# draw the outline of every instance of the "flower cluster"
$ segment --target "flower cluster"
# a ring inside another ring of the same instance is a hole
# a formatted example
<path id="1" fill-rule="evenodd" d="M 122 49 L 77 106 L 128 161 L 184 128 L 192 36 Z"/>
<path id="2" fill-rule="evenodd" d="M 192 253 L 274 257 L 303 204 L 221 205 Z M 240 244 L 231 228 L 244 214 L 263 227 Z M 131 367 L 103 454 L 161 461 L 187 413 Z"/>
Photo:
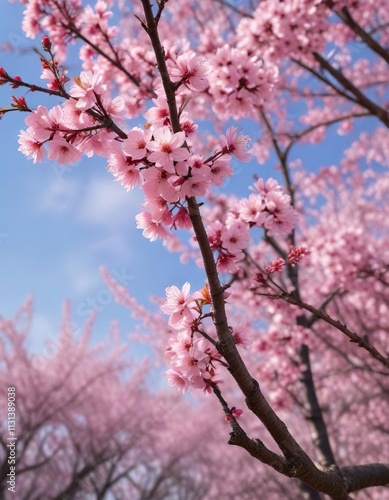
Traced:
<path id="1" fill-rule="evenodd" d="M 48 58 L 40 54 L 40 58 L 42 66 L 42 70 L 41 79 L 48 79 L 47 88 L 54 91 L 64 91 L 64 84 L 70 79 L 66 77 L 66 71 L 59 63 L 56 59 L 54 54 L 52 50 L 52 43 L 48 36 L 44 36 L 41 41 L 42 46 L 44 51 L 48 54 Z"/>
<path id="2" fill-rule="evenodd" d="M 302 261 L 302 259 L 310 253 L 306 248 L 302 247 L 298 248 L 292 248 L 289 252 L 287 259 L 285 260 L 281 258 L 274 260 L 270 265 L 265 268 L 265 272 L 260 272 L 256 273 L 254 280 L 263 286 L 267 286 L 270 274 L 281 272 L 286 264 L 294 267 L 298 263 Z"/>
<path id="3" fill-rule="evenodd" d="M 176 286 L 167 287 L 166 292 L 166 302 L 160 307 L 163 312 L 170 315 L 169 324 L 177 335 L 170 339 L 166 352 L 166 357 L 172 367 L 165 373 L 169 384 L 186 393 L 190 387 L 201 389 L 208 393 L 211 389 L 209 382 L 220 383 L 221 379 L 217 371 L 221 358 L 213 343 L 201 334 L 202 310 L 203 306 L 210 301 L 208 289 L 190 295 L 190 284 L 186 282 L 180 291 Z"/>
<path id="4" fill-rule="evenodd" d="M 231 48 L 228 44 L 218 49 L 212 60 L 214 70 L 210 79 L 210 87 L 209 91 L 212 98 L 213 108 L 219 117 L 226 118 L 232 116 L 236 119 L 252 116 L 257 111 L 257 107 L 262 105 L 271 92 L 278 78 L 278 68 L 271 63 L 265 65 L 257 55 L 249 55 L 247 51 L 236 48 Z"/>
<path id="5" fill-rule="evenodd" d="M 264 0 L 254 13 L 252 18 L 246 18 L 241 21 L 238 27 L 239 46 L 253 52 L 258 48 L 266 61 L 280 61 L 284 56 L 309 57 L 313 51 L 322 51 L 326 39 L 323 35 L 328 28 L 328 17 L 325 3 L 320 0 L 296 0 L 292 2 L 286 2 L 282 0 Z"/>
<path id="6" fill-rule="evenodd" d="M 250 240 L 250 229 L 256 227 L 263 227 L 270 236 L 276 234 L 286 235 L 295 227 L 298 217 L 297 213 L 292 206 L 290 197 L 283 192 L 280 185 L 273 179 L 266 180 L 258 179 L 253 186 L 255 192 L 248 197 L 236 201 L 222 220 L 217 218 L 209 223 L 208 236 L 212 250 L 217 252 L 217 267 L 219 272 L 233 273 L 237 271 L 237 262 L 244 258 L 243 250 L 248 247 Z"/>
<path id="7" fill-rule="evenodd" d="M 127 134 L 127 138 L 120 144 L 113 144 L 108 161 L 108 169 L 120 183 L 129 191 L 139 184 L 145 195 L 145 202 L 141 213 L 136 216 L 137 227 L 143 230 L 143 234 L 152 241 L 158 238 L 168 238 L 170 228 L 190 228 L 191 224 L 185 204 L 186 198 L 205 195 L 210 186 L 220 186 L 226 177 L 232 176 L 233 171 L 230 164 L 232 155 L 242 160 L 248 160 L 249 156 L 247 152 L 248 138 L 238 134 L 236 128 L 231 127 L 225 136 L 221 137 L 220 149 L 208 158 L 192 153 L 189 143 L 190 136 L 197 128 L 186 111 L 181 113 L 181 121 L 182 131 L 174 133 L 170 121 L 166 97 L 160 96 L 153 101 L 155 105 L 144 114 L 149 123 L 145 129 L 135 127 Z"/>
<path id="8" fill-rule="evenodd" d="M 105 125 L 122 118 L 124 103 L 121 97 L 110 99 L 108 92 L 107 85 L 103 80 L 103 75 L 101 71 L 91 72 L 82 71 L 79 77 L 74 78 L 74 82 L 69 91 L 69 99 L 64 103 L 49 110 L 41 104 L 24 120 L 28 127 L 26 131 L 21 131 L 19 137 L 20 151 L 35 162 L 41 162 L 46 154 L 50 160 L 55 160 L 60 164 L 70 165 L 80 160 L 83 153 L 90 157 L 94 154 L 105 155 L 113 138 L 110 129 Z M 42 41 L 43 49 L 50 54 L 50 60 L 41 55 L 42 71 L 41 78 L 50 80 L 46 87 L 53 91 L 60 90 L 65 97 L 64 85 L 68 79 L 58 65 L 51 51 L 51 41 L 45 36 Z M 7 74 L 0 72 L 0 78 L 11 80 Z M 47 143 L 48 149 L 44 148 Z"/>
<path id="9" fill-rule="evenodd" d="M 212 68 L 206 59 L 197 55 L 192 51 L 188 51 L 175 57 L 174 59 L 170 53 L 170 58 L 168 58 L 168 67 L 172 81 L 176 83 L 176 85 L 183 85 L 191 91 L 198 92 L 205 90 L 209 85 L 207 76 L 211 73 Z"/>
<path id="10" fill-rule="evenodd" d="M 216 348 L 215 334 L 206 333 L 211 327 L 205 321 L 210 318 L 210 313 L 203 310 L 212 303 L 208 287 L 206 285 L 203 290 L 190 294 L 190 283 L 185 283 L 181 290 L 174 286 L 166 288 L 166 300 L 160 309 L 169 316 L 169 324 L 176 336 L 170 338 L 165 355 L 171 367 L 165 374 L 170 385 L 181 391 L 186 392 L 192 387 L 208 392 L 212 390 L 211 386 L 222 382 L 220 368 L 227 365 Z M 247 349 L 251 346 L 252 339 L 251 334 L 251 326 L 247 323 L 241 323 L 230 328 L 231 334 L 237 346 Z"/>

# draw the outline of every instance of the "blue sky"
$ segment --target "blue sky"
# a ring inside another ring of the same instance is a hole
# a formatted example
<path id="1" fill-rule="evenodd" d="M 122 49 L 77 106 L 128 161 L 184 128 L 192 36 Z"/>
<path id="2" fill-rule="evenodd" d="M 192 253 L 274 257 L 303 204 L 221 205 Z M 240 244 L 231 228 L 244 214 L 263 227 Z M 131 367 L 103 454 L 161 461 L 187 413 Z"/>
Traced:
<path id="1" fill-rule="evenodd" d="M 95 341 L 106 337 L 109 322 L 113 319 L 119 320 L 123 338 L 134 326 L 129 313 L 110 299 L 99 272 L 99 267 L 104 264 L 114 275 L 124 277 L 126 288 L 146 306 L 150 295 L 163 295 L 165 287 L 174 284 L 181 286 L 187 279 L 196 287 L 203 286 L 204 274 L 193 267 L 179 265 L 177 254 L 169 254 L 159 242 L 149 243 L 135 227 L 134 217 L 142 201 L 141 193 L 134 191 L 128 194 L 105 169 L 106 161 L 98 157 L 84 158 L 74 167 L 58 166 L 48 161 L 35 165 L 19 152 L 17 140 L 20 129 L 25 128 L 23 113 L 8 113 L 0 122 L 0 146 L 2 154 L 0 173 L 0 314 L 11 317 L 30 294 L 34 295 L 36 312 L 30 341 L 38 349 L 44 339 L 56 337 L 64 298 L 72 301 L 74 326 L 81 327 L 93 306 L 99 311 L 95 331 Z M 15 51 L 0 51 L 0 64 L 12 75 L 19 74 L 23 79 L 39 81 L 40 69 L 38 57 L 32 50 L 33 46 L 39 47 L 39 39 L 33 41 L 25 39 L 21 30 L 22 6 L 3 1 L 0 19 L 0 44 L 13 44 Z M 331 136 L 331 147 L 314 146 L 315 150 L 306 145 L 299 153 L 308 168 L 316 168 L 319 160 L 321 165 L 331 165 L 339 155 L 341 139 L 332 131 Z M 226 187 L 227 193 L 240 186 L 244 195 L 254 173 L 264 178 L 280 176 L 271 169 L 276 160 L 272 156 L 264 167 L 252 164 L 235 164 L 237 175 Z M 5 86 L 0 88 L 0 106 L 9 107 L 11 93 L 25 96 L 30 107 L 44 102 L 49 108 L 56 104 L 53 98 L 27 94 L 22 89 L 12 90 Z M 75 65 L 70 68 L 70 77 L 78 73 Z M 253 139 L 258 133 L 257 125 L 253 131 Z"/>
<path id="2" fill-rule="evenodd" d="M 152 245 L 135 227 L 134 217 L 142 200 L 139 192 L 127 193 L 105 169 L 105 161 L 100 158 L 84 159 L 73 168 L 61 167 L 47 161 L 35 165 L 19 152 L 17 140 L 20 129 L 25 128 L 23 113 L 8 113 L 0 122 L 0 146 L 2 153 L 0 176 L 0 314 L 11 317 L 30 294 L 34 295 L 36 312 L 30 341 L 36 347 L 41 345 L 44 338 L 56 336 L 64 299 L 70 299 L 73 309 L 73 319 L 76 326 L 82 326 L 93 306 L 99 311 L 94 338 L 99 340 L 105 337 L 111 319 L 119 319 L 123 337 L 134 326 L 129 313 L 110 299 L 99 272 L 99 266 L 104 265 L 115 275 L 123 278 L 127 287 L 143 304 L 147 304 L 149 296 L 155 294 L 163 295 L 165 287 L 175 282 L 179 284 L 187 280 L 185 268 L 176 269 L 177 255 L 169 255 L 158 241 Z M 39 59 L 30 49 L 34 45 L 39 47 L 39 40 L 31 41 L 24 38 L 20 27 L 22 7 L 18 4 L 10 4 L 4 1 L 0 18 L 0 43 L 12 43 L 17 52 L 1 51 L 0 64 L 12 75 L 18 74 L 27 80 L 33 75 L 39 79 Z M 27 102 L 33 104 L 36 97 L 19 89 L 12 91 L 5 86 L 0 88 L 0 106 L 9 108 L 10 94 L 26 95 Z M 50 108 L 56 102 L 45 99 Z"/>

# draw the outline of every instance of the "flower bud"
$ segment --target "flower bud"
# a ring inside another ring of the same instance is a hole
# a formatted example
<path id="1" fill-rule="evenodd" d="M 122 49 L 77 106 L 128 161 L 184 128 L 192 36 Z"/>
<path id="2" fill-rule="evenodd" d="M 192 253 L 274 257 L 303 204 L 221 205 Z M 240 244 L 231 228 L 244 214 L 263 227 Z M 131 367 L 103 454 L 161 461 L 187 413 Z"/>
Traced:
<path id="1" fill-rule="evenodd" d="M 51 50 L 52 44 L 48 36 L 44 36 L 41 41 L 42 45 L 44 50 L 48 52 Z"/>

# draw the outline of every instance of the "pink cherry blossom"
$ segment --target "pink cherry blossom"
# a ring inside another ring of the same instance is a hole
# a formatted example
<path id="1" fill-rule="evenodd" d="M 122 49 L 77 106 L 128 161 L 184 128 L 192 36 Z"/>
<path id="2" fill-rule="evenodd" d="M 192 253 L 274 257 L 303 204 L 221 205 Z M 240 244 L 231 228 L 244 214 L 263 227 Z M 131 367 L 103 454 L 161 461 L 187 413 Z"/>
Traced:
<path id="1" fill-rule="evenodd" d="M 75 147 L 71 144 L 64 138 L 60 136 L 56 136 L 53 140 L 49 142 L 49 146 L 48 158 L 51 160 L 56 160 L 58 164 L 66 164 L 69 166 L 73 163 L 79 161 L 82 155 L 82 153 Z"/>
<path id="2" fill-rule="evenodd" d="M 258 226 L 262 226 L 266 218 L 265 205 L 264 201 L 259 195 L 251 194 L 248 199 L 242 199 L 239 204 L 239 212 L 241 219 L 247 222 L 254 224 Z"/>
<path id="3" fill-rule="evenodd" d="M 145 210 L 135 216 L 136 224 L 137 229 L 143 229 L 143 236 L 147 238 L 152 242 L 159 238 L 166 239 L 169 235 L 169 233 L 165 227 L 162 221 L 156 220 L 150 212 Z"/>
<path id="4" fill-rule="evenodd" d="M 225 249 L 231 254 L 237 254 L 247 247 L 250 238 L 249 233 L 249 229 L 248 224 L 242 221 L 238 220 L 227 227 L 223 228 L 221 235 L 222 244 Z"/>
<path id="5" fill-rule="evenodd" d="M 230 153 L 240 160 L 246 162 L 250 160 L 251 156 L 247 151 L 248 145 L 250 139 L 249 136 L 240 134 L 238 136 L 237 127 L 230 127 L 227 132 L 225 136 L 222 137 L 222 145 L 225 151 Z"/>
<path id="6" fill-rule="evenodd" d="M 41 142 L 39 142 L 29 135 L 29 133 L 25 131 L 21 131 L 19 137 L 18 141 L 20 145 L 18 149 L 28 158 L 33 160 L 34 163 L 41 162 L 43 161 L 44 156 L 46 152 Z"/>
<path id="7" fill-rule="evenodd" d="M 212 69 L 205 57 L 197 56 L 194 52 L 190 52 L 179 55 L 175 61 L 171 71 L 172 80 L 176 82 L 181 82 L 192 91 L 203 91 L 208 85 L 207 75 L 209 75 Z"/>
<path id="8" fill-rule="evenodd" d="M 177 327 L 184 321 L 193 319 L 193 309 L 195 306 L 193 298 L 190 294 L 190 285 L 187 281 L 180 290 L 175 286 L 173 286 L 166 288 L 166 302 L 161 306 L 161 310 L 166 314 L 170 314 L 169 322 L 173 327 Z"/>
<path id="9" fill-rule="evenodd" d="M 170 117 L 168 105 L 165 97 L 160 96 L 156 99 L 153 99 L 153 101 L 156 105 L 148 110 L 144 115 L 146 119 L 154 126 L 159 128 L 170 124 Z"/>
<path id="10" fill-rule="evenodd" d="M 76 107 L 83 110 L 87 110 L 93 107 L 96 103 L 96 95 L 101 96 L 107 91 L 107 86 L 104 82 L 104 77 L 102 71 L 97 71 L 93 72 L 89 71 L 81 71 L 80 77 L 74 78 L 75 84 L 70 88 L 69 93 L 72 97 L 77 99 Z"/>
<path id="11" fill-rule="evenodd" d="M 187 378 L 180 373 L 172 369 L 169 369 L 169 370 L 165 372 L 165 377 L 166 377 L 169 384 L 170 385 L 177 390 L 181 391 L 184 393 L 188 392 L 190 386 L 188 378 Z"/>
<path id="12" fill-rule="evenodd" d="M 139 168 L 139 162 L 134 160 L 130 157 L 125 155 L 124 151 L 119 147 L 115 152 L 111 153 L 108 159 L 108 170 L 112 173 L 116 180 L 120 182 L 127 191 L 133 190 L 136 185 L 140 184 L 141 180 L 141 176 Z"/>
<path id="13" fill-rule="evenodd" d="M 155 163 L 159 166 L 163 167 L 163 169 L 170 173 L 174 173 L 174 161 L 182 161 L 187 159 L 190 155 L 189 151 L 183 146 L 185 141 L 185 133 L 180 132 L 173 134 L 168 127 L 164 126 L 155 130 L 153 133 L 153 140 L 149 142 L 148 149 L 153 152 L 148 156 L 148 160 Z"/>
<path id="14" fill-rule="evenodd" d="M 127 139 L 124 140 L 123 145 L 123 149 L 126 154 L 136 160 L 144 158 L 147 156 L 148 148 L 151 136 L 151 130 L 143 130 L 135 126 L 127 135 Z"/>

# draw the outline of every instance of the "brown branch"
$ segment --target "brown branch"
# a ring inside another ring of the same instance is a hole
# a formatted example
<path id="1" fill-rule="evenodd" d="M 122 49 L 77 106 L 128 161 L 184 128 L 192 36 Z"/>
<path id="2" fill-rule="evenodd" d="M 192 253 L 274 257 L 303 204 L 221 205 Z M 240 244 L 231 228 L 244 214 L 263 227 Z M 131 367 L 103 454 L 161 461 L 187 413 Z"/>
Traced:
<path id="1" fill-rule="evenodd" d="M 7 81 L 11 83 L 15 86 L 14 88 L 20 87 L 24 87 L 29 88 L 32 92 L 36 92 L 36 91 L 47 94 L 69 99 L 71 96 L 64 91 L 59 91 L 51 90 L 47 88 L 39 86 L 40 85 L 32 84 L 28 83 L 21 80 L 17 80 L 9 76 L 8 75 Z"/>
<path id="2" fill-rule="evenodd" d="M 242 17 L 247 18 L 252 18 L 255 17 L 251 14 L 247 12 L 242 10 L 230 3 L 226 0 L 214 0 L 215 2 L 228 8 L 229 9 Z"/>
<path id="3" fill-rule="evenodd" d="M 116 53 L 114 51 L 115 59 L 112 58 L 97 45 L 91 42 L 87 37 L 83 36 L 73 23 L 66 24 L 61 22 L 61 26 L 65 29 L 67 29 L 77 37 L 83 41 L 92 48 L 95 52 L 103 57 L 108 61 L 115 67 L 125 74 L 133 84 L 140 88 L 140 80 L 133 75 L 127 71 L 121 63 Z"/>
<path id="4" fill-rule="evenodd" d="M 97 128 L 107 128 L 116 133 L 121 139 L 127 139 L 127 134 L 117 126 L 102 106 L 100 103 L 100 112 L 92 108 L 85 111 L 87 114 L 102 124 L 102 127 L 94 127 Z M 31 91 L 45 93 L 63 98 L 69 100 L 73 98 L 64 90 L 59 91 L 55 91 L 33 84 L 23 81 L 16 80 L 12 77 L 8 77 L 7 81 L 11 83 L 17 84 L 19 86 L 29 88 Z M 6 112 L 11 111 L 11 109 L 0 109 L 0 111 Z M 30 111 L 32 110 L 26 109 L 21 110 L 24 111 Z M 77 132 L 75 131 L 69 131 L 72 132 Z M 92 127 L 89 128 L 92 130 Z"/>
<path id="5" fill-rule="evenodd" d="M 349 338 L 351 342 L 358 344 L 358 346 L 366 350 L 377 360 L 387 367 L 389 367 L 389 358 L 382 355 L 376 348 L 372 346 L 362 337 L 348 329 L 347 326 L 329 316 L 328 314 L 300 300 L 296 299 L 289 294 L 285 293 L 277 295 L 272 295 L 272 298 L 280 298 L 288 302 L 304 309 L 310 312 L 315 316 L 323 320 L 345 334 Z"/>
<path id="6" fill-rule="evenodd" d="M 306 64 L 294 58 L 290 58 L 293 62 L 313 75 L 321 81 L 327 85 L 335 91 L 335 93 L 342 96 L 349 101 L 353 102 L 355 105 L 358 101 L 352 96 L 348 94 L 338 87 L 319 72 L 312 68 Z"/>
<path id="7" fill-rule="evenodd" d="M 340 471 L 346 482 L 348 492 L 354 492 L 368 487 L 377 486 L 386 486 L 389 482 L 389 463 L 384 464 L 380 463 L 372 463 L 364 465 L 342 467 Z"/>
<path id="8" fill-rule="evenodd" d="M 389 127 L 389 115 L 388 111 L 374 103 L 362 92 L 339 70 L 335 68 L 322 56 L 318 52 L 313 52 L 314 57 L 321 67 L 330 73 L 341 85 L 355 96 L 355 102 L 356 102 L 369 111 L 388 127 Z"/>
<path id="9" fill-rule="evenodd" d="M 290 134 L 291 141 L 285 150 L 286 156 L 295 142 L 300 140 L 301 138 L 317 129 L 322 127 L 326 127 L 352 118 L 356 118 L 370 116 L 371 113 L 367 112 L 361 112 L 359 113 L 352 113 L 334 118 L 330 120 L 312 125 L 304 129 L 294 133 Z"/>
<path id="10" fill-rule="evenodd" d="M 274 149 L 279 160 L 282 171 L 285 181 L 287 189 L 292 201 L 292 205 L 294 206 L 294 187 L 291 180 L 287 166 L 287 151 L 282 151 L 280 147 L 276 138 L 276 135 L 270 122 L 264 110 L 260 109 L 260 114 L 263 121 L 270 136 Z"/>
<path id="11" fill-rule="evenodd" d="M 389 64 L 389 52 L 381 45 L 356 22 L 346 7 L 344 7 L 340 11 L 336 11 L 337 16 L 349 27 L 353 30 L 356 35 L 359 36 L 362 41 L 366 43 L 367 46 L 375 52 L 381 57 Z"/>

